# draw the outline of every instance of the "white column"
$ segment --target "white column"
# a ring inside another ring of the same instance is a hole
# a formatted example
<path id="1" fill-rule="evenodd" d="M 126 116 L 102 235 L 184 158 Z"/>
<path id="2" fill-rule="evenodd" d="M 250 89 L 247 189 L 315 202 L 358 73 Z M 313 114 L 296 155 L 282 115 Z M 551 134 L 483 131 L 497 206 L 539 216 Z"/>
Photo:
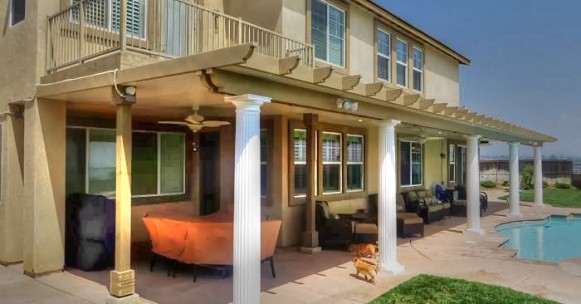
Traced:
<path id="1" fill-rule="evenodd" d="M 537 144 L 534 148 L 534 199 L 535 205 L 540 207 L 544 206 L 543 197 L 543 184 L 542 161 L 542 157 L 541 152 L 542 146 Z"/>
<path id="2" fill-rule="evenodd" d="M 518 157 L 519 143 L 517 142 L 510 142 L 509 145 L 509 172 L 510 194 L 509 200 L 510 204 L 510 209 L 509 216 L 521 216 L 520 207 L 519 186 L 520 188 L 519 173 L 519 155 Z"/>
<path id="3" fill-rule="evenodd" d="M 405 268 L 397 262 L 397 236 L 396 213 L 396 148 L 395 127 L 401 121 L 393 120 L 387 120 L 382 123 L 379 128 L 379 162 L 380 168 L 379 175 L 378 198 L 378 230 L 379 259 L 381 263 L 382 270 L 388 272 L 395 274 L 402 272 Z"/>
<path id="4" fill-rule="evenodd" d="M 261 245 L 261 221 L 260 216 L 261 212 L 260 181 L 260 105 L 270 102 L 270 98 L 252 95 L 225 97 L 226 102 L 232 102 L 236 107 L 235 165 L 234 180 L 234 224 L 233 295 L 233 304 L 253 304 L 260 303 L 261 281 L 260 271 Z"/>
<path id="5" fill-rule="evenodd" d="M 479 141 L 480 135 L 469 135 L 465 137 L 467 141 L 467 155 L 466 159 L 467 165 L 466 178 L 467 220 L 467 232 L 474 233 L 482 235 L 484 232 L 481 227 L 480 208 L 480 196 L 479 192 L 480 187 L 479 178 Z"/>

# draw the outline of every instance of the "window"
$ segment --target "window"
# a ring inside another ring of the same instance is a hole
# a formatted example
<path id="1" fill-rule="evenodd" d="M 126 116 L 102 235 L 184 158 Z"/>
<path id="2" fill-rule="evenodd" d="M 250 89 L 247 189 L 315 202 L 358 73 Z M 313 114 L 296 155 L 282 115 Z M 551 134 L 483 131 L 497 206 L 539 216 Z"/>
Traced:
<path id="1" fill-rule="evenodd" d="M 268 129 L 261 129 L 260 134 L 260 148 L 261 180 L 261 197 L 266 197 L 268 192 L 268 160 L 269 144 L 268 146 L 269 140 L 269 134 Z"/>
<path id="2" fill-rule="evenodd" d="M 17 24 L 25 19 L 26 0 L 10 0 L 9 5 L 9 18 L 10 26 L 13 26 Z"/>
<path id="3" fill-rule="evenodd" d="M 294 187 L 293 192 L 295 197 L 300 196 L 304 196 L 306 195 L 308 179 L 307 181 L 307 168 L 306 157 L 307 153 L 306 130 L 302 129 L 293 129 L 294 155 Z"/>
<path id="4" fill-rule="evenodd" d="M 414 47 L 413 50 L 413 86 L 414 90 L 422 92 L 423 68 L 423 51 Z"/>
<path id="5" fill-rule="evenodd" d="M 391 68 L 390 63 L 390 57 L 391 49 L 390 42 L 391 42 L 389 34 L 384 32 L 380 30 L 377 30 L 377 68 L 378 78 L 386 81 L 390 81 Z"/>
<path id="6" fill-rule="evenodd" d="M 400 165 L 400 178 L 402 186 L 414 186 L 422 184 L 422 144 L 417 142 L 409 141 L 400 141 L 400 156 L 401 160 Z"/>
<path id="7" fill-rule="evenodd" d="M 181 133 L 175 133 L 140 131 L 135 131 L 132 135 L 133 139 L 132 160 L 132 179 L 131 184 L 133 197 L 181 194 L 185 193 L 185 135 Z M 111 197 L 115 195 L 116 179 L 116 152 L 115 131 L 110 129 L 73 128 L 69 130 L 83 130 L 79 132 L 67 132 L 67 146 L 82 152 L 86 146 L 86 153 L 81 157 L 85 160 L 77 161 L 68 157 L 81 155 L 74 151 L 67 151 L 67 180 L 78 177 L 78 174 L 74 174 L 72 166 L 86 167 L 84 192 L 105 195 Z M 74 162 L 70 167 L 68 161 Z"/>
<path id="8" fill-rule="evenodd" d="M 408 47 L 407 43 L 399 39 L 396 39 L 397 67 L 397 84 L 403 86 L 407 86 L 407 70 L 408 62 L 407 64 L 408 56 Z"/>
<path id="9" fill-rule="evenodd" d="M 119 32 L 120 26 L 120 0 L 96 0 L 92 1 L 83 2 L 84 6 L 84 12 L 85 22 L 92 26 L 110 31 Z M 145 28 L 147 0 L 127 0 L 127 34 L 144 39 L 146 35 Z M 73 20 L 78 21 L 79 9 L 77 5 L 72 12 Z M 72 0 L 72 5 L 80 4 L 80 0 Z"/>
<path id="10" fill-rule="evenodd" d="M 311 0 L 311 42 L 315 47 L 315 57 L 337 66 L 344 66 L 345 33 L 345 11 L 319 0 Z"/>
<path id="11" fill-rule="evenodd" d="M 364 140 L 363 136 L 359 135 L 347 135 L 347 190 L 352 191 L 363 190 L 363 186 L 364 158 Z"/>
<path id="12" fill-rule="evenodd" d="M 323 194 L 336 193 L 341 192 L 342 168 L 342 134 L 340 133 L 322 132 L 322 172 Z"/>
<path id="13" fill-rule="evenodd" d="M 450 182 L 454 182 L 455 181 L 456 169 L 456 164 L 455 149 L 455 145 L 449 145 L 449 180 Z"/>

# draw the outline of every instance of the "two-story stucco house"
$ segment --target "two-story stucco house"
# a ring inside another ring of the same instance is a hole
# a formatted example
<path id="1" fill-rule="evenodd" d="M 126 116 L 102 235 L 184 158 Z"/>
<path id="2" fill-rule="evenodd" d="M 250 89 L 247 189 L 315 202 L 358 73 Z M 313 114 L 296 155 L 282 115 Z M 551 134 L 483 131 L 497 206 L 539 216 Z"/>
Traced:
<path id="1" fill-rule="evenodd" d="M 304 252 L 320 251 L 315 222 L 315 201 L 322 200 L 341 208 L 366 208 L 368 195 L 378 193 L 378 234 L 382 269 L 396 273 L 403 269 L 396 257 L 396 193 L 408 189 L 431 189 L 436 182 L 451 186 L 462 184 L 468 188 L 468 231 L 480 234 L 478 152 L 480 140 L 509 142 L 511 157 L 518 165 L 518 145 L 534 146 L 539 171 L 541 146 L 555 138 L 471 111 L 460 104 L 459 66 L 469 64 L 469 59 L 370 0 L 357 0 L 0 0 L 0 113 L 1 130 L 0 263 L 23 263 L 24 273 L 34 276 L 63 269 L 64 262 L 65 200 L 70 193 L 102 194 L 116 199 L 116 261 L 111 276 L 111 301 L 122 302 L 134 298 L 135 278 L 130 266 L 130 244 L 149 240 L 141 219 L 147 213 L 170 210 L 201 216 L 234 205 L 234 303 L 257 303 L 260 292 L 259 249 L 261 216 L 282 220 L 278 246 L 300 245 Z M 518 213 L 518 204 L 512 204 L 511 213 Z M 510 173 L 518 178 L 518 167 Z"/>

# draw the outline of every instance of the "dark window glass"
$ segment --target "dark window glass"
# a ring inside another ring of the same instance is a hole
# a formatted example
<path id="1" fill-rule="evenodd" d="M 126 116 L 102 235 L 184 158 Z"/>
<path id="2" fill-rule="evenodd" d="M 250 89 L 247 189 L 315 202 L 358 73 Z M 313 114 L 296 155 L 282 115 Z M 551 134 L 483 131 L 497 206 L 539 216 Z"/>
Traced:
<path id="1" fill-rule="evenodd" d="M 140 195 L 157 194 L 157 168 L 158 164 L 157 151 L 157 133 L 149 133 L 135 132 L 133 135 L 132 171 L 132 177 L 131 190 L 133 195 Z"/>
<path id="2" fill-rule="evenodd" d="M 26 1 L 24 0 L 11 0 L 10 5 L 10 14 L 11 26 L 15 25 L 25 19 L 25 13 Z"/>

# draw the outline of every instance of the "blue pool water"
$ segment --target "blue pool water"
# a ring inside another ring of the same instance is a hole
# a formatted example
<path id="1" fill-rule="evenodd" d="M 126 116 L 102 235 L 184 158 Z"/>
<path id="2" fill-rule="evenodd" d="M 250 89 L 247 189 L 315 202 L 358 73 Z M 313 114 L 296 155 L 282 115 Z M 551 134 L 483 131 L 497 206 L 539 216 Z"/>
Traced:
<path id="1" fill-rule="evenodd" d="M 547 219 L 538 221 L 526 221 L 510 223 L 498 226 L 495 230 L 509 239 L 502 247 L 509 248 L 518 250 L 517 257 L 522 259 L 537 260 L 549 262 L 558 262 L 565 259 L 572 258 L 581 257 L 581 216 L 552 216 Z"/>

